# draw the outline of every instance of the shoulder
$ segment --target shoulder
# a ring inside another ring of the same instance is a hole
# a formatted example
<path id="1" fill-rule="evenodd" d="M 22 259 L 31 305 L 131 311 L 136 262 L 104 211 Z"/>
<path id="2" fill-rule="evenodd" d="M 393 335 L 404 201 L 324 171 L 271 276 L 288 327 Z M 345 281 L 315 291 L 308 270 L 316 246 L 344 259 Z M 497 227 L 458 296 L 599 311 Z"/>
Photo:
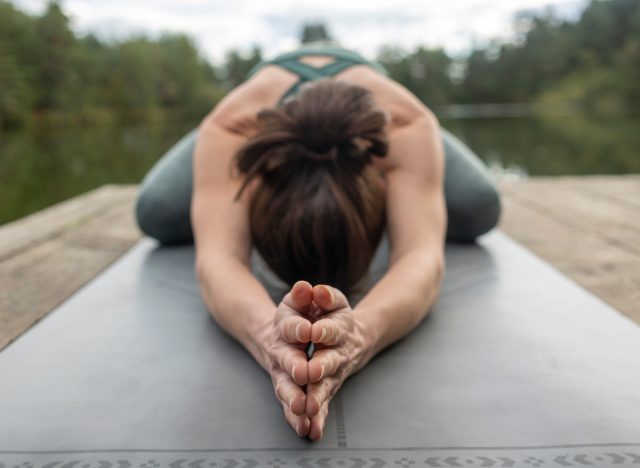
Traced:
<path id="1" fill-rule="evenodd" d="M 365 66 L 358 66 L 348 70 L 340 78 L 370 90 L 378 106 L 388 114 L 387 132 L 390 145 L 389 152 L 386 158 L 382 158 L 377 162 L 383 172 L 388 173 L 392 170 L 401 168 L 410 171 L 431 171 L 434 165 L 441 165 L 442 152 L 439 147 L 441 140 L 439 121 L 433 112 L 425 105 L 409 90 L 394 80 Z"/>
<path id="2" fill-rule="evenodd" d="M 375 101 L 389 116 L 389 132 L 418 120 L 425 121 L 434 128 L 439 125 L 435 114 L 412 93 L 404 86 L 392 79 L 374 70 L 370 67 L 364 65 L 351 67 L 340 76 L 341 79 L 366 88 L 372 93 Z"/>
<path id="3" fill-rule="evenodd" d="M 280 98 L 292 84 L 291 76 L 283 70 L 273 66 L 266 66 L 250 76 L 251 78 L 237 86 L 226 95 L 203 120 L 202 125 L 205 126 L 213 124 L 243 136 L 250 136 L 255 129 L 256 117 L 259 111 L 263 109 L 276 106 Z"/>

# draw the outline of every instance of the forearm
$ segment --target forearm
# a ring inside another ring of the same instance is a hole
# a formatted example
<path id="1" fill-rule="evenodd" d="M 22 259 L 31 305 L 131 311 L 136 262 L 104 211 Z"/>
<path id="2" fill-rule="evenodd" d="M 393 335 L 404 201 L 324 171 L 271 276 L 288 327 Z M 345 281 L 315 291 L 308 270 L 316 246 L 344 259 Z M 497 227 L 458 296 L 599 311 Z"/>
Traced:
<path id="1" fill-rule="evenodd" d="M 386 347 L 406 335 L 418 325 L 428 313 L 436 299 L 444 269 L 444 263 L 441 255 L 428 256 L 423 253 L 414 252 L 405 255 L 394 263 L 386 273 L 357 305 L 353 310 L 357 320 L 362 324 L 365 335 L 369 341 L 370 352 L 369 359 Z"/>
<path id="2" fill-rule="evenodd" d="M 262 333 L 273 320 L 276 308 L 275 304 L 260 282 L 256 279 L 248 266 L 232 255 L 221 255 L 214 258 L 209 257 L 206 261 L 200 262 L 198 269 L 198 274 L 202 298 L 210 313 L 220 326 L 243 345 L 264 369 L 266 360 L 260 345 Z"/>

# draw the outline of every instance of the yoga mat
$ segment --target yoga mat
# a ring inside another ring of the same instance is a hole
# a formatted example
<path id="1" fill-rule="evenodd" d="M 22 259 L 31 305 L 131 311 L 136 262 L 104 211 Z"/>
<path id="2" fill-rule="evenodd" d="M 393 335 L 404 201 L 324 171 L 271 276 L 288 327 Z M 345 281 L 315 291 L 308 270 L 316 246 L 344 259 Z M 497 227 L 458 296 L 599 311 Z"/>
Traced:
<path id="1" fill-rule="evenodd" d="M 358 468 L 640 466 L 640 328 L 501 233 L 494 232 L 480 239 L 479 245 L 447 245 L 447 271 L 439 300 L 430 315 L 407 337 L 388 348 L 347 381 L 332 402 L 323 440 L 316 442 L 298 438 L 285 421 L 268 376 L 239 344 L 216 325 L 201 302 L 193 270 L 194 247 L 158 248 L 152 239 L 142 239 L 124 256 L 0 353 L 0 468 L 277 468 L 354 467 Z"/>

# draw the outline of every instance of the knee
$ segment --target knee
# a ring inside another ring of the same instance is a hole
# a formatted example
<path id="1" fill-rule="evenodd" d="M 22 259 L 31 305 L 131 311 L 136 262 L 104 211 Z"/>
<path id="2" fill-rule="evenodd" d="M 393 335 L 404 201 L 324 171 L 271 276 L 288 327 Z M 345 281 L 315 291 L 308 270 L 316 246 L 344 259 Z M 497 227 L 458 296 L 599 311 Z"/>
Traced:
<path id="1" fill-rule="evenodd" d="M 487 184 L 473 191 L 463 203 L 459 203 L 452 207 L 448 207 L 448 214 L 449 222 L 447 234 L 447 238 L 454 241 L 471 242 L 481 235 L 486 233 L 492 229 L 498 224 L 501 213 L 501 202 L 499 193 L 493 185 Z"/>
<path id="2" fill-rule="evenodd" d="M 142 190 L 136 201 L 135 212 L 136 221 L 141 231 L 148 236 L 155 238 L 161 243 L 167 245 L 191 242 L 193 240 L 191 228 L 189 221 L 189 213 L 181 213 L 176 211 L 175 205 L 151 192 Z"/>

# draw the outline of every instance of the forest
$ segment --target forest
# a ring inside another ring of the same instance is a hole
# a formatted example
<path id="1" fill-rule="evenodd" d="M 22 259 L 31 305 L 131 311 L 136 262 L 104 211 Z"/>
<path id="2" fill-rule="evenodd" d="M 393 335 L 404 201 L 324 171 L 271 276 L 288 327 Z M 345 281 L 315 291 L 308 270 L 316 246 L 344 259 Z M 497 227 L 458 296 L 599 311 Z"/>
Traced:
<path id="1" fill-rule="evenodd" d="M 246 53 L 230 49 L 222 62 L 214 64 L 207 61 L 189 36 L 182 34 L 166 34 L 156 39 L 139 36 L 116 42 L 102 40 L 93 35 L 79 35 L 72 30 L 69 19 L 58 0 L 50 1 L 42 15 L 31 15 L 21 11 L 7 0 L 0 0 L 0 128 L 46 125 L 89 124 L 135 121 L 182 117 L 192 119 L 201 117 L 232 88 L 241 82 L 249 69 L 263 57 L 259 46 Z M 560 20 L 551 10 L 535 13 L 518 13 L 513 20 L 515 39 L 507 43 L 493 41 L 460 57 L 451 57 L 444 50 L 423 47 L 407 50 L 390 45 L 380 48 L 376 59 L 390 71 L 390 76 L 404 85 L 428 105 L 441 106 L 450 104 L 519 103 L 537 106 L 560 104 L 578 106 L 582 111 L 598 113 L 634 113 L 640 103 L 640 0 L 591 0 L 575 21 Z M 330 34 L 322 24 L 310 24 L 301 31 L 301 42 L 329 38 Z"/>

